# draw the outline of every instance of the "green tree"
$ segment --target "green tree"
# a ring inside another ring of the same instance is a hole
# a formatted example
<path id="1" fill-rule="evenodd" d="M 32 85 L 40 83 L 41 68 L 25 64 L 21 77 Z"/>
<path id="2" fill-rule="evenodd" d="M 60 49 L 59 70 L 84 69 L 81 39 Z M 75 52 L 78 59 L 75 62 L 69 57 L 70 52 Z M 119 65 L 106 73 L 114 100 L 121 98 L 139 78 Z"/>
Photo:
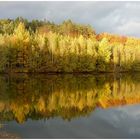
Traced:
<path id="1" fill-rule="evenodd" d="M 100 43 L 99 41 L 98 52 L 97 50 L 98 54 L 97 67 L 97 69 L 100 71 L 107 71 L 108 66 L 110 62 L 111 50 L 111 48 L 107 39 L 105 38 L 104 37 L 101 41 Z"/>

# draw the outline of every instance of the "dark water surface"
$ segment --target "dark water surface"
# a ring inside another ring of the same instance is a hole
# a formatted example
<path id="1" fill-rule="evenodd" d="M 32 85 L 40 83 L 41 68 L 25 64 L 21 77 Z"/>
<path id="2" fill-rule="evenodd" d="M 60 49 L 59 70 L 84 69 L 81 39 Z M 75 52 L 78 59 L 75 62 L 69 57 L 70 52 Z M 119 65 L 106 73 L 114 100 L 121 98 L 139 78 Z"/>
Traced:
<path id="1" fill-rule="evenodd" d="M 15 135 L 20 138 L 140 138 L 140 74 L 122 74 L 114 75 L 110 74 L 90 75 L 65 75 L 29 75 L 19 74 L 17 75 L 0 75 L 0 123 L 1 121 L 0 129 L 0 133 L 4 132 Z"/>

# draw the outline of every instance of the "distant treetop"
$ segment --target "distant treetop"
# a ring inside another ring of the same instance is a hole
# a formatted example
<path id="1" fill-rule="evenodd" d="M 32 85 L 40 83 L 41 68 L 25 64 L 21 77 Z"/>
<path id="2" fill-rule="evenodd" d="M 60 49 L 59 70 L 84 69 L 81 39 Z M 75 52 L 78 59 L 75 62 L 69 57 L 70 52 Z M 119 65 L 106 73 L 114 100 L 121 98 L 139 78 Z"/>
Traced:
<path id="1" fill-rule="evenodd" d="M 6 33 L 8 34 L 12 34 L 14 32 L 15 26 L 16 28 L 18 24 L 22 22 L 25 25 L 26 29 L 30 31 L 31 32 L 35 32 L 37 31 L 42 34 L 46 33 L 50 31 L 58 33 L 64 35 L 68 35 L 74 37 L 78 37 L 76 36 L 83 35 L 85 37 L 89 37 L 93 35 L 95 35 L 95 31 L 90 25 L 86 25 L 78 24 L 75 23 L 70 20 L 63 21 L 61 24 L 56 24 L 52 22 L 45 20 L 36 20 L 28 21 L 28 20 L 21 17 L 17 17 L 14 21 L 14 19 L 1 19 L 0 22 L 0 33 L 2 34 Z"/>

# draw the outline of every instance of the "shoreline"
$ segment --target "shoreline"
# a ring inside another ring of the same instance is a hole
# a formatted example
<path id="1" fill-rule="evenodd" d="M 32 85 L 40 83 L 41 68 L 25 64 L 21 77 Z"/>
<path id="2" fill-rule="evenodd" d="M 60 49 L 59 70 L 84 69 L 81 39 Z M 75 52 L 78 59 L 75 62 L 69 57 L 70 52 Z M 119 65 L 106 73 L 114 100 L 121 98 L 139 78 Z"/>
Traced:
<path id="1" fill-rule="evenodd" d="M 121 71 L 119 72 L 0 72 L 0 75 L 10 75 L 14 74 L 12 75 L 16 74 L 20 74 L 35 75 L 68 75 L 66 74 L 70 75 L 68 74 L 73 75 L 89 75 L 87 74 L 94 75 L 100 75 L 104 74 L 102 75 L 106 74 L 104 75 L 109 74 L 117 75 L 120 74 L 140 74 L 140 71 Z"/>

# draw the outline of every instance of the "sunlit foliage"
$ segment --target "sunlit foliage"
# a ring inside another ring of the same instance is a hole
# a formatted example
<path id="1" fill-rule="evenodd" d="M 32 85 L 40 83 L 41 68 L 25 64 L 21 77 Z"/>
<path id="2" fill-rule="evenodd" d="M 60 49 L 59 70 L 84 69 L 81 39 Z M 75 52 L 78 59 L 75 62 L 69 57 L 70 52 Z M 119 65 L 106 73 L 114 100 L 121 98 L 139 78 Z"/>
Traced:
<path id="1" fill-rule="evenodd" d="M 94 30 L 88 25 L 83 25 L 74 23 L 70 20 L 65 21 L 61 24 L 55 24 L 45 20 L 43 21 L 35 20 L 29 21 L 19 16 L 16 20 L 6 19 L 0 20 L 0 72 L 7 72 L 5 73 L 14 72 L 76 72 L 111 72 L 134 71 L 140 71 L 140 39 L 115 35 L 104 33 L 97 35 Z"/>

